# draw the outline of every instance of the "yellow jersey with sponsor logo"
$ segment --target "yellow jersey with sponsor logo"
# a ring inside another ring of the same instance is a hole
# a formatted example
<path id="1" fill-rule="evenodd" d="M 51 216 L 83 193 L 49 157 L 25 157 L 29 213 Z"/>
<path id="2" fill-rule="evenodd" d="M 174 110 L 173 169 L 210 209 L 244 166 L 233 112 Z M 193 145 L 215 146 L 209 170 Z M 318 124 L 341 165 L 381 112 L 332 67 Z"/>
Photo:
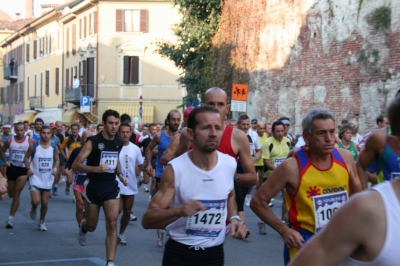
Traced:
<path id="1" fill-rule="evenodd" d="M 262 146 L 263 144 L 267 139 L 268 137 L 265 132 L 261 137 L 259 135 L 259 142 Z M 256 161 L 254 165 L 257 166 L 264 166 L 264 162 L 262 156 L 262 154 L 259 159 Z"/>
<path id="2" fill-rule="evenodd" d="M 314 201 L 313 197 L 316 196 L 327 194 L 337 193 L 345 191 L 350 195 L 349 186 L 349 180 L 350 176 L 345 162 L 337 149 L 333 149 L 332 154 L 332 159 L 331 168 L 324 170 L 322 170 L 313 165 L 304 148 L 302 148 L 294 154 L 298 162 L 300 171 L 300 182 L 295 195 L 291 196 L 285 193 L 285 200 L 289 216 L 289 223 L 293 229 L 300 229 L 315 233 L 316 222 L 315 217 Z"/>

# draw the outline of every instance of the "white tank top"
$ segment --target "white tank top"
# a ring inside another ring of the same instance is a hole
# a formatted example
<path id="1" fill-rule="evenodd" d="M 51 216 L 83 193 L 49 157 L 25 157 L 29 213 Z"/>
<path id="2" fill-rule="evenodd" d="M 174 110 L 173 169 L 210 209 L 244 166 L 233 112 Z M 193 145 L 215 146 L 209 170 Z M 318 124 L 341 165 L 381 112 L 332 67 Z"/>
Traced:
<path id="1" fill-rule="evenodd" d="M 391 182 L 386 182 L 372 188 L 379 192 L 383 200 L 386 214 L 386 232 L 385 241 L 381 250 L 378 255 L 373 261 L 369 262 L 363 262 L 350 258 L 341 264 L 341 266 L 396 266 L 400 265 L 400 250 L 398 245 L 400 237 L 400 203 L 399 199 L 396 195 Z"/>
<path id="2" fill-rule="evenodd" d="M 123 185 L 119 178 L 117 177 L 120 189 L 120 195 L 134 195 L 138 193 L 137 181 L 136 178 L 135 166 L 143 164 L 143 158 L 140 150 L 137 146 L 130 142 L 127 146 L 124 145 L 119 154 L 119 159 L 122 175 L 128 178 L 128 186 Z"/>
<path id="3" fill-rule="evenodd" d="M 24 138 L 21 142 L 17 142 L 15 138 L 15 136 L 12 136 L 9 148 L 10 152 L 10 163 L 15 166 L 19 167 L 23 167 L 25 168 L 24 159 L 27 149 L 28 151 L 29 145 L 29 136 L 24 136 Z"/>
<path id="4" fill-rule="evenodd" d="M 185 245 L 208 248 L 219 245 L 223 243 L 225 239 L 227 208 L 227 199 L 229 194 L 233 189 L 233 182 L 236 169 L 236 160 L 230 156 L 217 151 L 218 160 L 216 165 L 211 171 L 205 171 L 199 168 L 192 162 L 187 153 L 173 160 L 169 163 L 173 168 L 175 179 L 175 192 L 172 204 L 173 208 L 182 205 L 192 199 L 200 201 L 208 210 L 199 212 L 191 217 L 182 217 L 166 227 L 172 239 Z"/>
<path id="5" fill-rule="evenodd" d="M 51 189 L 54 181 L 54 177 L 52 174 L 54 155 L 54 149 L 51 145 L 45 149 L 39 144 L 36 148 L 35 154 L 30 163 L 30 167 L 34 174 L 29 178 L 30 184 L 32 186 L 43 189 Z"/>

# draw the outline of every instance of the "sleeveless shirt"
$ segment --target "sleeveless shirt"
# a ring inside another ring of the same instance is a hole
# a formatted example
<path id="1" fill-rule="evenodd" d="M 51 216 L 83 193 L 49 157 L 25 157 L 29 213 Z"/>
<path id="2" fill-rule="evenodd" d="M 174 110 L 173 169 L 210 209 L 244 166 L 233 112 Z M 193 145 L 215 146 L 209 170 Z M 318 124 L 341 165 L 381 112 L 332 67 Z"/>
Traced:
<path id="1" fill-rule="evenodd" d="M 350 141 L 350 146 L 349 148 L 345 148 L 341 142 L 338 142 L 338 145 L 340 148 L 348 150 L 350 152 L 351 152 L 352 155 L 355 162 L 357 159 L 357 155 L 358 155 L 354 145 L 354 142 L 352 141 Z"/>
<path id="2" fill-rule="evenodd" d="M 233 150 L 231 143 L 231 138 L 233 133 L 234 127 L 230 126 L 226 126 L 226 127 L 221 138 L 221 140 L 217 150 L 234 158 L 237 159 L 238 156 L 237 155 Z"/>
<path id="3" fill-rule="evenodd" d="M 34 186 L 38 188 L 45 189 L 51 189 L 53 185 L 54 180 L 54 176 L 52 174 L 54 155 L 54 149 L 51 145 L 47 148 L 43 148 L 40 144 L 36 147 L 35 153 L 30 163 L 30 167 L 33 172 L 33 175 L 29 177 L 30 186 Z"/>
<path id="4" fill-rule="evenodd" d="M 399 265 L 400 259 L 400 254 L 398 245 L 400 237 L 400 204 L 399 199 L 396 194 L 391 182 L 386 182 L 372 188 L 378 192 L 382 198 L 384 205 L 386 216 L 386 231 L 385 240 L 381 250 L 380 249 L 379 255 L 370 262 L 363 262 L 350 258 L 341 264 L 341 266 L 395 266 Z"/>
<path id="5" fill-rule="evenodd" d="M 191 217 L 182 217 L 168 225 L 167 228 L 172 239 L 185 245 L 194 246 L 200 246 L 205 248 L 215 246 L 224 243 L 226 226 L 225 222 L 227 217 L 227 199 L 229 194 L 233 189 L 233 177 L 236 170 L 236 160 L 230 156 L 217 151 L 218 161 L 214 168 L 209 171 L 205 171 L 196 166 L 191 160 L 188 152 L 169 162 L 172 167 L 174 172 L 175 193 L 171 206 L 176 207 L 186 203 L 191 199 L 194 199 L 201 202 L 207 209 L 206 211 L 201 211 Z"/>
<path id="6" fill-rule="evenodd" d="M 384 150 L 381 156 L 377 158 L 376 165 L 377 175 L 377 179 L 378 183 L 381 183 L 385 181 L 389 181 L 394 180 L 400 178 L 400 156 L 395 153 L 386 142 L 384 149 Z M 387 136 L 391 135 L 391 131 L 390 127 L 387 127 Z"/>
<path id="7" fill-rule="evenodd" d="M 10 163 L 15 166 L 25 168 L 24 159 L 26 153 L 29 147 L 29 136 L 24 136 L 23 140 L 21 142 L 17 142 L 15 136 L 12 136 L 9 147 L 10 153 Z"/>
<path id="8" fill-rule="evenodd" d="M 165 151 L 168 147 L 170 142 L 171 142 L 172 138 L 166 135 L 164 130 L 162 130 L 160 135 L 160 139 L 158 145 L 158 152 L 156 164 L 156 169 L 155 178 L 161 178 L 166 166 L 162 165 L 161 164 L 160 162 L 161 158 Z"/>

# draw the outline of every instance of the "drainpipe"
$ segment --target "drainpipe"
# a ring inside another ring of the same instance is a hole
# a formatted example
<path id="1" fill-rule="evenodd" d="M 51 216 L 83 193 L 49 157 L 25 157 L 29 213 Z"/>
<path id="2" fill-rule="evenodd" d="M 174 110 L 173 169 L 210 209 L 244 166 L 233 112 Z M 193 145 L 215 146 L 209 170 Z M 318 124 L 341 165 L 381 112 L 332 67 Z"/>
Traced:
<path id="1" fill-rule="evenodd" d="M 64 78 L 64 53 L 62 52 L 62 63 L 60 71 L 61 77 L 62 75 L 61 86 L 62 101 L 61 108 L 62 106 L 62 111 L 63 113 L 65 103 Z M 64 36 L 64 24 L 62 24 L 60 25 L 59 18 L 57 20 L 58 25 L 62 28 L 61 33 L 60 40 L 60 44 L 59 42 L 60 47 L 59 47 L 63 52 Z"/>
<path id="2" fill-rule="evenodd" d="M 96 15 L 94 19 L 95 19 L 96 29 L 95 27 L 96 35 L 96 77 L 95 96 L 94 94 L 97 104 L 97 114 L 98 112 L 98 93 L 99 75 L 99 51 L 99 29 L 98 31 L 99 25 L 99 21 L 98 19 L 99 15 L 99 11 L 98 4 L 92 4 L 93 0 L 90 0 L 89 4 L 93 6 L 96 6 Z M 98 123 L 100 122 L 98 116 L 96 116 L 98 119 Z"/>

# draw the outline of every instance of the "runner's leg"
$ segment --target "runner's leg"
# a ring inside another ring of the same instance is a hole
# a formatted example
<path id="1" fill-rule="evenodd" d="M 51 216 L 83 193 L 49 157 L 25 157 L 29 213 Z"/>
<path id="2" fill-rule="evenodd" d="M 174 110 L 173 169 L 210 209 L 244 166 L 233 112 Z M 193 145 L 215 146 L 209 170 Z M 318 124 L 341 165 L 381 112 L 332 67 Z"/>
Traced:
<path id="1" fill-rule="evenodd" d="M 106 240 L 106 247 L 107 261 L 114 261 L 115 253 L 116 253 L 117 241 L 117 221 L 119 209 L 119 204 L 120 199 L 114 199 L 110 200 L 104 201 L 103 208 L 105 216 L 106 222 L 106 229 L 107 233 Z"/>

